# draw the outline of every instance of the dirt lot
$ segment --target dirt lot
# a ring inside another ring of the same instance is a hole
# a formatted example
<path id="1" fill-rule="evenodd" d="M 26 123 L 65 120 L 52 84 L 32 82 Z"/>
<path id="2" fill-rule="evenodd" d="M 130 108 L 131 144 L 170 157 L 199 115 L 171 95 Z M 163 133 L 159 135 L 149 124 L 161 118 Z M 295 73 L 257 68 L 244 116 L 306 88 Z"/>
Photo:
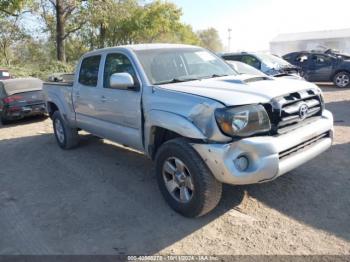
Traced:
<path id="1" fill-rule="evenodd" d="M 83 135 L 80 148 L 70 151 L 62 151 L 56 144 L 49 119 L 25 120 L 0 128 L 0 254 L 218 254 L 350 254 L 350 89 L 342 90 L 323 86 L 328 107 L 335 115 L 336 137 L 332 149 L 298 169 L 270 183 L 250 186 L 225 186 L 222 200 L 218 208 L 209 215 L 199 219 L 186 219 L 173 212 L 163 200 L 158 190 L 151 161 L 141 155 L 90 135 Z"/>

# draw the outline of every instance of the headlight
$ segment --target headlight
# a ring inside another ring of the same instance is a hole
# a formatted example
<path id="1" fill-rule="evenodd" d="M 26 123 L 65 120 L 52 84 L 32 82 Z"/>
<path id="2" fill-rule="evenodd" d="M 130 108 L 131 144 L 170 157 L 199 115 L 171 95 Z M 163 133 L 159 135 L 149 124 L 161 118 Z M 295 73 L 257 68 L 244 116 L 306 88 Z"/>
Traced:
<path id="1" fill-rule="evenodd" d="M 245 137 L 260 133 L 268 132 L 271 128 L 271 124 L 267 113 L 265 109 L 262 105 L 249 105 L 245 106 L 241 106 L 233 108 L 222 108 L 216 109 L 215 114 L 216 120 L 222 132 L 230 136 L 236 136 Z"/>

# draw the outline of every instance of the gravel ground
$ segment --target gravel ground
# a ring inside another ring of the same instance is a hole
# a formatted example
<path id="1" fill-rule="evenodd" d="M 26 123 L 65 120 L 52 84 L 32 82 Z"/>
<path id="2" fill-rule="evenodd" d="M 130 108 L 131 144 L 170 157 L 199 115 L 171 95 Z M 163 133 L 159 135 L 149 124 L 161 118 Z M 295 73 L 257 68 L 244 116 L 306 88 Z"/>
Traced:
<path id="1" fill-rule="evenodd" d="M 152 162 L 139 153 L 124 149 L 114 144 L 87 134 L 82 135 L 81 146 L 75 150 L 63 151 L 56 144 L 49 119 L 31 119 L 17 122 L 0 128 L 0 254 L 209 254 L 350 254 L 350 174 L 349 170 L 350 144 L 350 89 L 337 89 L 331 86 L 323 86 L 328 108 L 335 114 L 335 145 L 327 152 L 301 167 L 270 183 L 248 186 L 225 186 L 221 203 L 211 214 L 198 219 L 186 219 L 172 211 L 163 200 L 157 188 Z"/>

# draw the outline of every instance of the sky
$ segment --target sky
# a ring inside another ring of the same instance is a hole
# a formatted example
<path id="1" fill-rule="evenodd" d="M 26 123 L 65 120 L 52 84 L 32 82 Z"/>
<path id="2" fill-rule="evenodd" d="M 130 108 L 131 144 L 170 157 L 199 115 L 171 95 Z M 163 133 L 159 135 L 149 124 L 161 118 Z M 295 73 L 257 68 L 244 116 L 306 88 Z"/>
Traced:
<path id="1" fill-rule="evenodd" d="M 205 29 L 211 27 L 215 27 L 219 32 L 223 43 L 227 51 L 228 41 L 228 28 L 232 28 L 231 37 L 232 37 L 230 51 L 260 51 L 269 49 L 269 42 L 279 34 L 325 30 L 350 28 L 350 21 L 349 16 L 350 4 L 350 0 L 241 0 L 168 0 L 182 8 L 183 14 L 182 21 L 191 25 L 196 30 Z"/>

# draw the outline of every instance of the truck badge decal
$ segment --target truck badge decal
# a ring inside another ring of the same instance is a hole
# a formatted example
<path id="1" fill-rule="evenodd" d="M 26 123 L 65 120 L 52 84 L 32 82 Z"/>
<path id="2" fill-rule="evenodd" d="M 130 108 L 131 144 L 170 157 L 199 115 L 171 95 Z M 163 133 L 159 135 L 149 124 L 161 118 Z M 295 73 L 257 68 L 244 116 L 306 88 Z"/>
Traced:
<path id="1" fill-rule="evenodd" d="M 307 117 L 309 108 L 308 107 L 306 104 L 302 104 L 299 109 L 299 117 L 302 121 L 303 120 Z"/>

